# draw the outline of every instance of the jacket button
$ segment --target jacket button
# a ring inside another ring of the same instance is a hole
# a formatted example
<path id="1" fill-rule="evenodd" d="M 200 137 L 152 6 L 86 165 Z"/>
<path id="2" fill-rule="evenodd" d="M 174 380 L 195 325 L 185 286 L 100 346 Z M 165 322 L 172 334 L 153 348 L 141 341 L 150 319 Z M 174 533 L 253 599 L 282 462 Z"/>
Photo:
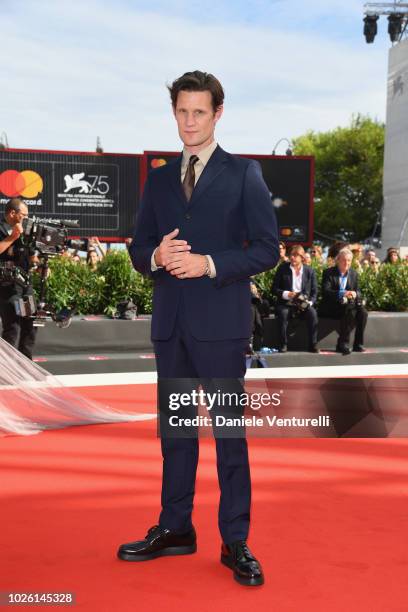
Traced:
<path id="1" fill-rule="evenodd" d="M 191 219 L 191 215 L 187 213 L 185 216 L 185 218 L 186 220 L 190 220 Z"/>

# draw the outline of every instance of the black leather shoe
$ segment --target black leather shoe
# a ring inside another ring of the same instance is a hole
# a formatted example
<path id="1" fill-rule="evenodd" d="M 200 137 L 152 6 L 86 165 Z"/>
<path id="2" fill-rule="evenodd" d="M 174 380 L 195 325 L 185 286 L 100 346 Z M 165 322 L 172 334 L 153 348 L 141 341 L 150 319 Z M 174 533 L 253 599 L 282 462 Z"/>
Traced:
<path id="1" fill-rule="evenodd" d="M 279 348 L 279 352 L 282 353 L 286 353 L 287 351 L 287 345 L 283 345 Z"/>
<path id="2" fill-rule="evenodd" d="M 348 345 L 342 344 L 338 344 L 336 347 L 336 352 L 345 355 L 349 355 L 351 354 L 351 350 Z"/>
<path id="3" fill-rule="evenodd" d="M 316 344 L 309 346 L 309 351 L 310 353 L 314 353 L 316 354 L 320 353 L 320 349 L 318 348 L 317 344 Z"/>
<path id="4" fill-rule="evenodd" d="M 117 555 L 120 559 L 128 561 L 143 561 L 152 559 L 163 556 L 185 555 L 195 553 L 197 548 L 196 543 L 196 534 L 194 528 L 184 534 L 177 534 L 168 529 L 161 528 L 157 525 L 149 529 L 145 539 L 143 540 L 122 544 L 119 548 Z"/>
<path id="5" fill-rule="evenodd" d="M 358 352 L 362 353 L 366 351 L 365 347 L 361 344 L 357 345 L 355 345 L 353 346 L 353 350 L 354 352 Z"/>
<path id="6" fill-rule="evenodd" d="M 238 541 L 229 545 L 222 544 L 221 555 L 221 563 L 233 570 L 234 579 L 239 583 L 246 586 L 256 586 L 264 584 L 264 578 L 261 566 L 257 560 L 250 551 L 245 541 Z"/>

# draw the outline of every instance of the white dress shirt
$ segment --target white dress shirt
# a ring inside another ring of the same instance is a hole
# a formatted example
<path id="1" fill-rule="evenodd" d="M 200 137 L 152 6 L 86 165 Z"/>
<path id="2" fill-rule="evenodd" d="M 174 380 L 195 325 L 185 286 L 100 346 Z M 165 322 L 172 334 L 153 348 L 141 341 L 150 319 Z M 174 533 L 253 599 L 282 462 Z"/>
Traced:
<path id="1" fill-rule="evenodd" d="M 217 144 L 214 140 L 212 143 L 195 155 L 199 158 L 194 165 L 195 177 L 195 185 L 196 185 L 203 171 L 211 156 L 217 147 Z M 181 183 L 183 182 L 187 169 L 190 158 L 192 154 L 184 147 L 181 165 Z M 205 255 L 208 261 L 210 272 L 209 277 L 213 279 L 216 275 L 216 270 L 214 262 L 210 255 Z M 155 271 L 161 267 L 156 265 L 154 257 L 158 247 L 156 247 L 153 252 L 151 258 L 151 270 Z"/>
<path id="2" fill-rule="evenodd" d="M 292 272 L 292 287 L 291 292 L 301 293 L 302 289 L 303 268 L 303 264 L 300 268 L 299 273 L 297 273 L 294 267 L 290 265 L 290 268 Z M 283 291 L 282 296 L 283 299 L 287 300 L 291 299 L 289 297 L 289 291 Z"/>

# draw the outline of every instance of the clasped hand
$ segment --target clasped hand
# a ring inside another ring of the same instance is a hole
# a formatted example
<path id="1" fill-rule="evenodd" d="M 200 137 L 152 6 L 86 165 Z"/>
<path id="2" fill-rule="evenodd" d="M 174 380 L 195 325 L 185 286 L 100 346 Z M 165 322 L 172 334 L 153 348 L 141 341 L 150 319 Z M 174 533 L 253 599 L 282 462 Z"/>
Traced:
<path id="1" fill-rule="evenodd" d="M 207 258 L 203 255 L 191 253 L 191 246 L 184 240 L 176 240 L 176 237 L 179 233 L 179 229 L 177 228 L 163 237 L 162 241 L 156 251 L 154 258 L 157 266 L 163 267 L 171 274 L 179 278 L 193 278 L 203 276 L 207 267 Z"/>

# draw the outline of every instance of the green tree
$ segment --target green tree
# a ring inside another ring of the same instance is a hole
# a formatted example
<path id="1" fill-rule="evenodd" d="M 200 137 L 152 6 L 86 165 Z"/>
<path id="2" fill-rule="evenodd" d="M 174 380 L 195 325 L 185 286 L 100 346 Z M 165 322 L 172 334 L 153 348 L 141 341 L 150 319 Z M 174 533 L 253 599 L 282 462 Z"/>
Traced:
<path id="1" fill-rule="evenodd" d="M 361 241 L 371 236 L 382 204 L 382 180 L 384 145 L 384 124 L 365 116 L 357 115 L 352 118 L 350 126 L 343 128 L 339 127 L 332 131 L 316 133 L 311 131 L 293 141 L 295 155 L 314 155 L 315 161 L 315 230 L 321 234 L 349 241 Z"/>

